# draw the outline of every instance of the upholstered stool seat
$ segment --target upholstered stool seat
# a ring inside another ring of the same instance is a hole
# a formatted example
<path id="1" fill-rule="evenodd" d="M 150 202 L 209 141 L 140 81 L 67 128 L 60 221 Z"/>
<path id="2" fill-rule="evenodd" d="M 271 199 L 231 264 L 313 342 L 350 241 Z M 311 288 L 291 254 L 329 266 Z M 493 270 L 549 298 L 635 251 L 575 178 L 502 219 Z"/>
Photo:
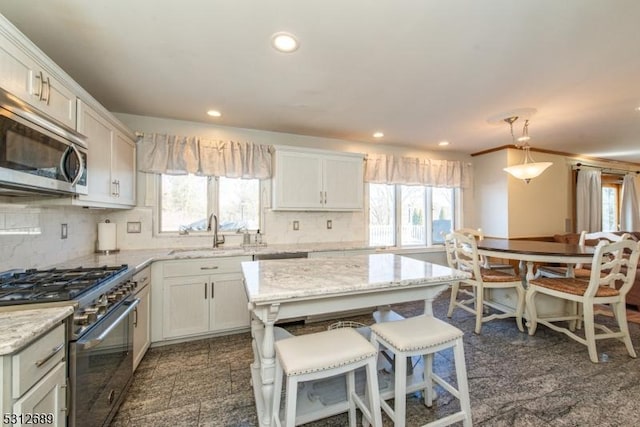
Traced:
<path id="1" fill-rule="evenodd" d="M 349 403 L 349 425 L 354 426 L 356 422 L 356 405 L 362 411 L 363 417 L 375 426 L 382 426 L 376 364 L 378 352 L 375 347 L 353 328 L 342 328 L 283 339 L 275 342 L 276 360 L 276 369 L 273 412 L 275 425 L 296 426 L 297 387 L 299 382 L 316 380 L 346 373 L 347 399 Z M 361 367 L 366 367 L 367 385 L 366 395 L 369 401 L 368 406 L 355 392 L 355 371 Z M 280 400 L 283 373 L 287 379 L 284 424 L 280 419 Z"/>
<path id="2" fill-rule="evenodd" d="M 395 426 L 405 426 L 406 420 L 406 394 L 419 390 L 423 390 L 425 406 L 431 407 L 434 397 L 433 382 L 436 382 L 460 401 L 460 411 L 425 425 L 426 426 L 445 426 L 456 422 L 463 421 L 464 426 L 471 426 L 471 412 L 463 345 L 463 332 L 457 328 L 436 318 L 429 316 L 419 316 L 397 321 L 378 323 L 371 326 L 371 341 L 377 348 L 381 345 L 395 354 L 395 373 L 394 406 L 393 410 L 384 400 L 380 402 L 383 409 L 394 422 Z M 453 346 L 457 382 L 459 387 L 456 389 L 432 371 L 433 354 Z M 422 382 L 407 387 L 407 357 L 422 356 L 424 364 L 424 376 Z"/>

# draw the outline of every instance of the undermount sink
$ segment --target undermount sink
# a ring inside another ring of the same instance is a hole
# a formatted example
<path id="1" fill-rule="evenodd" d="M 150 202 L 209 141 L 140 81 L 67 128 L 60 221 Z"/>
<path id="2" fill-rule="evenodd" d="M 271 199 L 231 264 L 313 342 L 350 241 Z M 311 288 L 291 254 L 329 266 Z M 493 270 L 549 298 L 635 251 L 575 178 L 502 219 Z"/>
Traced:
<path id="1" fill-rule="evenodd" d="M 244 252 L 243 248 L 239 246 L 231 246 L 225 247 L 224 246 L 215 248 L 211 247 L 191 248 L 180 248 L 171 250 L 167 255 L 184 254 L 197 254 L 201 255 L 206 253 L 210 253 L 233 252 L 240 251 Z"/>

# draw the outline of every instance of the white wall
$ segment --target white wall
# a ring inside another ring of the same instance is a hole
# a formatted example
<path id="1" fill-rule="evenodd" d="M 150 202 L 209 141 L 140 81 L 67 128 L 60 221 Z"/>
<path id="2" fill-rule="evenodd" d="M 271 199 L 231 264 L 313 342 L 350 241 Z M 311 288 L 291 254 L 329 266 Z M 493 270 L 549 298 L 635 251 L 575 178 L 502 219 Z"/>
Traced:
<path id="1" fill-rule="evenodd" d="M 200 123 L 125 114 L 115 115 L 133 131 L 144 132 L 165 133 L 214 139 L 248 141 L 260 144 L 285 145 L 331 150 L 362 153 L 383 153 L 426 158 L 471 161 L 468 155 L 446 151 L 432 152 L 412 148 L 354 142 L 350 141 L 248 129 L 226 127 Z M 279 212 L 266 208 L 263 213 L 263 225 L 265 233 L 265 241 L 273 243 L 346 242 L 367 240 L 366 227 L 368 216 L 366 209 L 360 212 Z M 138 200 L 139 207 L 131 211 L 109 214 L 109 220 L 117 222 L 119 245 L 123 248 L 202 246 L 210 244 L 210 239 L 192 236 L 158 237 L 153 236 L 152 229 L 154 194 L 148 194 L 147 189 L 153 190 L 154 175 L 139 173 Z M 463 218 L 473 217 L 473 191 L 465 191 L 463 195 Z M 263 206 L 270 206 L 271 190 L 270 180 L 262 181 L 261 194 Z M 125 233 L 127 221 L 142 221 L 142 234 L 129 234 Z M 300 231 L 292 231 L 292 223 L 296 219 L 300 224 Z M 333 224 L 332 230 L 326 229 L 326 222 L 329 218 Z M 239 241 L 240 237 L 231 236 L 232 242 Z"/>
<path id="2" fill-rule="evenodd" d="M 474 195 L 476 211 L 475 222 L 464 224 L 468 227 L 477 228 L 481 227 L 486 237 L 509 238 L 509 227 L 508 180 L 506 174 L 502 169 L 507 163 L 507 150 L 500 150 L 477 156 L 473 158 L 474 178 Z"/>

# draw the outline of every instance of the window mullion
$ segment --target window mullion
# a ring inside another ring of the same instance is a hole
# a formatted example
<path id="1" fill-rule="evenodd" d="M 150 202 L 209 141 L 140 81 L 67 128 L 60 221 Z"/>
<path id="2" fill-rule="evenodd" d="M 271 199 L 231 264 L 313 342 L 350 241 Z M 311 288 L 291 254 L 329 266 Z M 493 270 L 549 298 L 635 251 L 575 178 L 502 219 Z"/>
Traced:
<path id="1" fill-rule="evenodd" d="M 426 239 L 425 245 L 430 246 L 433 242 L 433 204 L 432 187 L 424 187 L 425 195 L 424 199 L 425 203 L 424 212 L 425 210 L 425 225 L 426 231 L 425 235 Z"/>
<path id="2" fill-rule="evenodd" d="M 394 246 L 400 246 L 403 244 L 401 235 L 402 233 L 401 224 L 402 226 L 402 196 L 401 185 L 398 184 L 394 185 L 395 195 L 395 215 L 394 219 L 395 227 Z"/>

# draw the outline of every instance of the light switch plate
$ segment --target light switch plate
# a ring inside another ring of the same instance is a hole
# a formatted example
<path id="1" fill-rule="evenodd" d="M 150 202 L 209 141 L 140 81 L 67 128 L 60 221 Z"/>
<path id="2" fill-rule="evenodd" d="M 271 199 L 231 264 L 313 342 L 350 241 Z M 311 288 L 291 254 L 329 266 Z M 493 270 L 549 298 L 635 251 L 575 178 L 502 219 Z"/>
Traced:
<path id="1" fill-rule="evenodd" d="M 327 229 L 332 229 L 332 220 L 327 220 L 326 225 Z"/>
<path id="2" fill-rule="evenodd" d="M 127 222 L 127 233 L 141 233 L 141 222 Z"/>
<path id="3" fill-rule="evenodd" d="M 67 224 L 63 223 L 62 225 L 61 223 L 61 239 L 67 239 L 68 237 L 68 228 Z"/>
<path id="4" fill-rule="evenodd" d="M 298 231 L 299 229 L 299 221 L 293 221 L 293 229 L 294 231 Z"/>

